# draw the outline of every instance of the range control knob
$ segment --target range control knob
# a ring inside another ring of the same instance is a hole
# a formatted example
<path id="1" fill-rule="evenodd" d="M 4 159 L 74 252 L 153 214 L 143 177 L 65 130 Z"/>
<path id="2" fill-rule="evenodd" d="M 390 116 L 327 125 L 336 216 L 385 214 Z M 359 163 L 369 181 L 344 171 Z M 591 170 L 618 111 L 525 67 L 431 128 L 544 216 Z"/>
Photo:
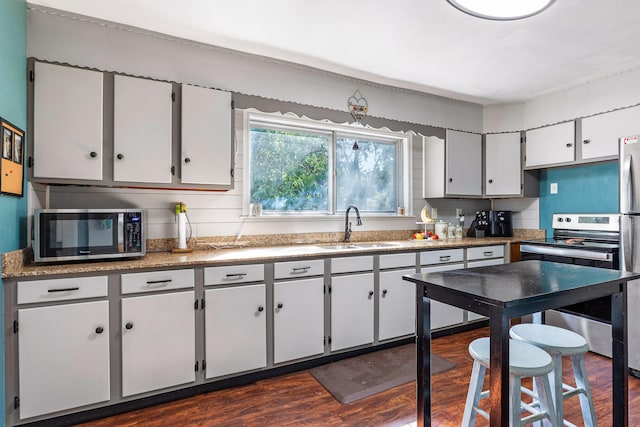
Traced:
<path id="1" fill-rule="evenodd" d="M 571 222 L 571 218 L 567 217 L 566 220 L 566 222 Z"/>
<path id="2" fill-rule="evenodd" d="M 560 217 L 556 220 L 559 222 L 563 222 L 563 218 L 561 217 Z"/>

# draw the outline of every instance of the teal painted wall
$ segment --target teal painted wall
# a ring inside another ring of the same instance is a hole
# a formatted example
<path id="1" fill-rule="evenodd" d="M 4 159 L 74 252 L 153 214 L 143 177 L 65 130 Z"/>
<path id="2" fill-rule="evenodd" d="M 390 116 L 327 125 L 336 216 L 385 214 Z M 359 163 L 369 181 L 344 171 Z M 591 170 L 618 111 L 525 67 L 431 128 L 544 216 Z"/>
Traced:
<path id="1" fill-rule="evenodd" d="M 27 117 L 26 110 L 26 38 L 27 9 L 25 0 L 0 0 L 0 116 L 26 132 Z M 26 247 L 26 236 L 27 200 L 26 196 L 21 198 L 5 195 L 0 195 L 0 253 L 6 252 Z M 0 388 L 0 425 L 5 426 L 4 365 L 4 336 L 2 331 L 0 338 L 0 352 L 3 357 L 0 366 L 0 377 L 2 381 Z M 4 319 L 3 307 L 4 309 L 3 292 L 0 292 L 0 319 Z M 29 143 L 29 138 L 27 134 L 24 142 Z M 0 278 L 0 288 L 2 283 Z"/>
<path id="2" fill-rule="evenodd" d="M 572 212 L 581 213 L 605 213 L 618 212 L 619 206 L 618 176 L 619 170 L 617 161 L 590 165 L 542 170 L 540 178 L 540 228 L 547 230 L 547 238 L 552 236 L 551 220 L 552 214 Z M 550 183 L 558 183 L 558 194 L 550 194 Z"/>

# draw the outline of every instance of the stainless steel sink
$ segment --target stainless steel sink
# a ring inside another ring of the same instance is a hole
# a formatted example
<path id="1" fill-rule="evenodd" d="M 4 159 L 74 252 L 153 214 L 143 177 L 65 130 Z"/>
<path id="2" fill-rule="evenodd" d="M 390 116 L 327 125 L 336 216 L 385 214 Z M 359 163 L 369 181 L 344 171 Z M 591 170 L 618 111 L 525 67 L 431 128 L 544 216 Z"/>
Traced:
<path id="1" fill-rule="evenodd" d="M 382 242 L 378 243 L 369 243 L 357 244 L 359 243 L 353 244 L 359 248 L 378 248 L 393 247 L 397 247 L 401 245 L 397 243 L 385 242 Z"/>
<path id="2" fill-rule="evenodd" d="M 353 249 L 357 249 L 360 247 L 358 246 L 353 244 L 345 243 L 339 243 L 335 244 L 327 244 L 317 245 L 318 248 L 329 250 L 336 250 Z"/>

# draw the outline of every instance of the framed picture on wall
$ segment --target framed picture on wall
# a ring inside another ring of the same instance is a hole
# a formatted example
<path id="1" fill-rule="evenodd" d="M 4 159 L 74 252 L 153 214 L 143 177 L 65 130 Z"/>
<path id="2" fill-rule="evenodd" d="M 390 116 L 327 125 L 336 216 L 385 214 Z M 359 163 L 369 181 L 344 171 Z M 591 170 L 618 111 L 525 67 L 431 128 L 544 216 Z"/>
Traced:
<path id="1" fill-rule="evenodd" d="M 24 172 L 23 159 L 24 161 L 24 131 L 5 120 L 0 118 L 1 155 L 0 160 L 0 193 L 10 195 L 21 197 L 23 196 Z"/>

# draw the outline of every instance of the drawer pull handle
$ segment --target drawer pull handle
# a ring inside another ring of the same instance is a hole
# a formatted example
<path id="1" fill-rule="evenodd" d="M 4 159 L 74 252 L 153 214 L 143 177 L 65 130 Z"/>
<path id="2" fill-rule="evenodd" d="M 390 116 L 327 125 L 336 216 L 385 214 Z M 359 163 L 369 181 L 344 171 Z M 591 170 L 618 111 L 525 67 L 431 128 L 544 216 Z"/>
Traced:
<path id="1" fill-rule="evenodd" d="M 439 259 L 441 262 L 447 261 L 450 261 L 451 257 L 452 256 L 446 255 L 448 256 L 440 256 Z"/>
<path id="2" fill-rule="evenodd" d="M 240 279 L 246 276 L 248 274 L 246 273 L 228 273 L 230 274 L 226 274 L 226 278 L 234 280 Z"/>
<path id="3" fill-rule="evenodd" d="M 79 254 L 83 255 L 86 254 L 91 254 L 91 251 L 89 250 L 79 250 L 79 252 L 78 250 Z"/>
<path id="4" fill-rule="evenodd" d="M 103 327 L 100 326 L 95 329 L 96 334 L 100 334 L 103 333 L 104 330 Z"/>
<path id="5" fill-rule="evenodd" d="M 292 273 L 295 274 L 306 273 L 311 268 L 309 267 L 297 267 L 292 269 Z"/>
<path id="6" fill-rule="evenodd" d="M 493 255 L 493 251 L 485 251 L 484 254 L 484 256 L 491 256 Z"/>
<path id="7" fill-rule="evenodd" d="M 146 281 L 147 285 L 165 285 L 172 282 L 172 279 L 166 279 L 164 280 L 160 280 Z"/>
<path id="8" fill-rule="evenodd" d="M 129 323 L 126 323 L 125 327 L 128 331 L 129 330 L 133 328 L 133 324 L 131 322 L 127 322 Z"/>
<path id="9" fill-rule="evenodd" d="M 48 289 L 49 294 L 50 293 L 61 292 L 66 292 L 75 291 L 79 290 L 79 287 L 69 287 L 71 288 L 66 288 Z"/>

